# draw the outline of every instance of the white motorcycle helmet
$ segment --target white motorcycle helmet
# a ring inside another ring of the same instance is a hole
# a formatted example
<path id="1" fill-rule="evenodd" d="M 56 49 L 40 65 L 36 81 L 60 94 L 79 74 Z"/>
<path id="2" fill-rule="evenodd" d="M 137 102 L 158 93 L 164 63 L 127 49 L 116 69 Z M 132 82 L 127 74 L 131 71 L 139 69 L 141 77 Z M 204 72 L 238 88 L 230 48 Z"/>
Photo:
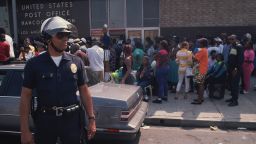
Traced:
<path id="1" fill-rule="evenodd" d="M 62 18 L 58 16 L 54 17 L 52 17 L 47 19 L 42 23 L 40 32 L 44 38 L 49 39 L 53 36 L 60 32 L 69 33 L 73 36 L 75 37 L 77 34 L 77 29 L 74 25 Z"/>

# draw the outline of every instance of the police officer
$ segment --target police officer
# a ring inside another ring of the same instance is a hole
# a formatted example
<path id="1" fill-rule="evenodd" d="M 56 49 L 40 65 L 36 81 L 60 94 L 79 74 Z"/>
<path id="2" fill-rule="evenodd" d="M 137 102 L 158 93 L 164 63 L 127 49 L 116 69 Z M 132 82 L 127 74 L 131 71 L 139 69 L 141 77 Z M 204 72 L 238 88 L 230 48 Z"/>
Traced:
<path id="1" fill-rule="evenodd" d="M 240 77 L 242 70 L 243 57 L 243 53 L 242 51 L 243 49 L 241 44 L 239 43 L 238 42 L 237 37 L 236 35 L 232 35 L 228 37 L 228 41 L 229 40 L 231 45 L 229 54 L 228 59 L 228 71 L 230 86 L 231 94 L 232 98 L 225 101 L 229 103 L 228 106 L 237 106 L 238 104 L 239 86 L 240 81 Z"/>
<path id="2" fill-rule="evenodd" d="M 65 52 L 67 45 L 68 38 L 71 34 L 73 25 L 60 17 L 53 17 L 44 21 L 41 27 L 41 31 L 43 36 L 47 42 L 48 46 L 48 51 L 40 55 L 29 60 L 26 65 L 24 71 L 24 80 L 21 95 L 20 111 L 21 133 L 21 142 L 24 144 L 38 143 L 36 144 L 56 144 L 57 139 L 59 138 L 63 144 L 80 144 L 80 141 L 83 129 L 81 119 L 81 108 L 76 93 L 79 89 L 81 101 L 85 108 L 88 118 L 88 131 L 87 136 L 90 140 L 94 135 L 96 131 L 95 117 L 93 111 L 93 105 L 91 96 L 86 83 L 88 80 L 85 72 L 84 65 L 81 59 Z M 29 115 L 31 108 L 32 90 L 35 90 L 37 97 L 37 108 L 34 115 L 35 133 L 35 142 L 29 128 Z"/>

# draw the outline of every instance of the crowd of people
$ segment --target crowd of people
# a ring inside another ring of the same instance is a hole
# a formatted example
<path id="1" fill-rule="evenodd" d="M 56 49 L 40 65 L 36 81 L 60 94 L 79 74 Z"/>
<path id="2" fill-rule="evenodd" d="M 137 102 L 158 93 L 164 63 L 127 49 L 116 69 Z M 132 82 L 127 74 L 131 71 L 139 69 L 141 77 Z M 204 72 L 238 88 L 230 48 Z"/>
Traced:
<path id="1" fill-rule="evenodd" d="M 226 89 L 230 90 L 232 98 L 227 100 L 230 106 L 238 106 L 238 94 L 247 94 L 250 89 L 250 79 L 253 74 L 255 62 L 255 50 L 253 46 L 252 36 L 248 33 L 240 38 L 234 34 L 230 35 L 223 33 L 217 37 L 208 38 L 201 36 L 194 40 L 186 38 L 180 39 L 174 36 L 168 38 L 160 37 L 153 39 L 147 37 L 144 42 L 138 38 L 125 40 L 122 36 L 120 39 L 111 39 L 106 28 L 103 31 L 103 36 L 100 40 L 92 39 L 91 37 L 71 39 L 68 42 L 68 47 L 66 51 L 71 53 L 80 57 L 88 68 L 88 76 L 91 77 L 94 84 L 102 81 L 107 81 L 111 79 L 116 83 L 142 86 L 145 101 L 149 101 L 148 92 L 146 87 L 151 86 L 157 98 L 151 102 L 160 104 L 164 101 L 168 101 L 168 90 L 175 94 L 174 100 L 182 98 L 187 99 L 190 93 L 196 91 L 198 97 L 190 104 L 202 104 L 206 95 L 214 99 L 223 99 L 225 94 Z M 16 60 L 25 61 L 46 51 L 47 49 L 43 42 L 38 39 L 33 40 L 26 38 L 23 44 L 19 49 L 19 53 Z M 11 62 L 14 58 L 13 42 L 8 41 L 9 37 L 5 33 L 4 29 L 1 28 L 0 43 L 0 60 L 1 64 L 6 64 Z M 181 90 L 184 86 L 184 90 Z"/>
<path id="2" fill-rule="evenodd" d="M 113 68 L 118 70 L 113 73 L 113 77 L 120 77 L 115 79 L 115 82 L 117 82 L 128 84 L 136 84 L 142 87 L 145 101 L 148 101 L 148 94 L 145 88 L 150 85 L 154 88 L 157 99 L 153 100 L 153 103 L 161 103 L 168 100 L 168 90 L 171 90 L 171 92 L 176 93 L 174 99 L 176 100 L 182 97 L 187 100 L 190 92 L 194 92 L 194 88 L 198 96 L 191 104 L 202 104 L 204 101 L 204 97 L 208 96 L 212 99 L 223 99 L 225 94 L 225 90 L 228 89 L 232 98 L 226 100 L 229 106 L 238 106 L 238 94 L 247 94 L 250 89 L 250 80 L 254 70 L 255 60 L 255 50 L 253 47 L 252 36 L 248 33 L 240 38 L 234 34 L 230 35 L 224 33 L 219 36 L 211 38 L 200 37 L 194 41 L 185 38 L 180 40 L 176 37 L 167 38 L 158 37 L 154 40 L 155 42 L 148 37 L 145 41 L 145 46 L 144 48 L 140 39 L 135 39 L 133 45 L 129 39 L 123 43 L 123 45 L 112 47 L 115 49 L 123 49 L 123 56 L 124 60 L 120 71 L 119 67 Z M 184 92 L 180 90 L 184 84 Z M 136 72 L 133 78 L 132 73 Z M 120 54 L 115 56 L 120 58 Z M 118 60 L 116 66 L 117 66 L 120 61 Z"/>

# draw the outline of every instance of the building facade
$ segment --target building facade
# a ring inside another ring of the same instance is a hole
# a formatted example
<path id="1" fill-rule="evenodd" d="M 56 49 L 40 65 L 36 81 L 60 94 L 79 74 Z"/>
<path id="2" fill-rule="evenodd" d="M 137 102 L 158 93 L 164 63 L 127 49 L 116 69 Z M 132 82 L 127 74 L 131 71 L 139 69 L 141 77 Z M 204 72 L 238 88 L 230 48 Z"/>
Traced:
<path id="1" fill-rule="evenodd" d="M 255 8 L 256 4 L 256 0 L 205 0 L 160 0 L 160 19 L 161 35 L 167 36 L 170 35 L 177 35 L 181 37 L 190 37 L 192 38 L 198 35 L 213 36 L 219 35 L 221 33 L 235 34 L 242 35 L 248 32 L 256 36 L 256 10 Z"/>
<path id="2" fill-rule="evenodd" d="M 126 38 L 141 38 L 143 39 L 148 36 L 153 37 L 160 35 L 159 18 L 159 0 L 61 0 L 5 0 L 0 2 L 6 12 L 5 17 L 7 20 L 0 19 L 0 26 L 8 29 L 8 33 L 13 36 L 16 41 L 22 41 L 24 38 L 38 36 L 40 33 L 40 26 L 46 18 L 59 15 L 77 26 L 79 33 L 79 37 L 85 37 L 91 35 L 92 37 L 99 38 L 102 34 L 102 28 L 104 24 L 108 24 L 110 35 L 113 37 L 119 38 L 121 36 L 126 36 Z M 6 21 L 10 22 L 7 25 Z"/>
<path id="3" fill-rule="evenodd" d="M 194 38 L 199 35 L 214 36 L 224 32 L 229 34 L 234 33 L 240 35 L 249 32 L 256 36 L 256 8 L 255 10 L 256 0 L 213 0 L 155 0 L 61 0 L 0 0 L 0 27 L 4 27 L 9 34 L 13 36 L 16 42 L 25 38 L 25 37 L 38 36 L 41 24 L 46 18 L 58 15 L 68 20 L 77 26 L 79 33 L 79 37 L 85 37 L 90 35 L 98 39 L 102 34 L 102 28 L 104 24 L 108 24 L 110 35 L 117 38 L 121 36 L 132 39 L 135 38 L 140 38 L 143 40 L 148 36 L 152 38 L 161 35 L 166 37 L 175 35 L 181 37 Z"/>

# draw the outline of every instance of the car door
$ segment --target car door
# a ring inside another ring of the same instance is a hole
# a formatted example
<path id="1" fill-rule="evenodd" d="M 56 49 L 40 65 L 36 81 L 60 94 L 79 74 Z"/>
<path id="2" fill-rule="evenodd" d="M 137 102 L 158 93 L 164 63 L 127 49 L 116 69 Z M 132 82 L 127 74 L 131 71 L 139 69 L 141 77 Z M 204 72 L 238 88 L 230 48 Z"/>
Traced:
<path id="1" fill-rule="evenodd" d="M 20 96 L 23 78 L 22 77 L 22 71 L 16 70 L 0 70 L 0 132 L 9 132 L 14 133 L 19 132 L 19 108 Z"/>

